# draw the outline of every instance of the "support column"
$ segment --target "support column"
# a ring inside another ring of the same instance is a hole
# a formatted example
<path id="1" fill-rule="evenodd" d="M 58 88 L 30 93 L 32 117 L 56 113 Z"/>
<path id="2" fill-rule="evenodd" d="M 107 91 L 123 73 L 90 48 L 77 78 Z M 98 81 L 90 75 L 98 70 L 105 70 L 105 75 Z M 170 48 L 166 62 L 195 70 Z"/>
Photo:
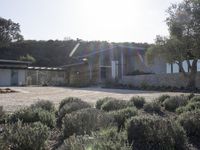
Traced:
<path id="1" fill-rule="evenodd" d="M 124 58 L 123 49 L 121 49 L 121 79 L 123 79 L 124 73 Z"/>

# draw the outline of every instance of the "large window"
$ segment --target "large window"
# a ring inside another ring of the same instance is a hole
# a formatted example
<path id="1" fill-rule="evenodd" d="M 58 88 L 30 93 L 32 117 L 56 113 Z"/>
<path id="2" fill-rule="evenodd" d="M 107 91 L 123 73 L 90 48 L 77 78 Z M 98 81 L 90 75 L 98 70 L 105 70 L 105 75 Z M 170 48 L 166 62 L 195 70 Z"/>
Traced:
<path id="1" fill-rule="evenodd" d="M 166 72 L 169 73 L 177 73 L 181 72 L 179 66 L 175 63 L 171 64 L 167 63 L 166 65 L 167 65 L 166 69 L 167 68 Z M 185 71 L 185 72 L 189 72 L 189 68 L 188 67 L 187 61 L 183 61 L 183 67 Z M 198 60 L 197 67 L 197 71 L 200 72 L 200 60 Z M 190 64 L 192 64 L 192 61 L 194 60 L 190 60 Z"/>

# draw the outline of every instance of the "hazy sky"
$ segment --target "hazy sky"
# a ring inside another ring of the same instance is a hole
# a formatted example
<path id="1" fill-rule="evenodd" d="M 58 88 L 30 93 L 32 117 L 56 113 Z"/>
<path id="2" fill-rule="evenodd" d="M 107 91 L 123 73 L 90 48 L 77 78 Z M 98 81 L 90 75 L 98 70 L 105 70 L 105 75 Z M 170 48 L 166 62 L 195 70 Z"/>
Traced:
<path id="1" fill-rule="evenodd" d="M 7 19 L 12 19 L 14 22 L 18 22 L 21 26 L 22 35 L 27 39 L 45 40 L 52 39 L 58 39 L 62 40 L 66 37 L 70 37 L 74 39 L 78 38 L 86 40 L 106 40 L 110 41 L 123 42 L 127 41 L 132 42 L 147 42 L 152 43 L 154 40 L 156 35 L 168 35 L 168 30 L 165 21 L 167 15 L 165 11 L 171 4 L 182 0 L 0 0 L 0 16 Z"/>

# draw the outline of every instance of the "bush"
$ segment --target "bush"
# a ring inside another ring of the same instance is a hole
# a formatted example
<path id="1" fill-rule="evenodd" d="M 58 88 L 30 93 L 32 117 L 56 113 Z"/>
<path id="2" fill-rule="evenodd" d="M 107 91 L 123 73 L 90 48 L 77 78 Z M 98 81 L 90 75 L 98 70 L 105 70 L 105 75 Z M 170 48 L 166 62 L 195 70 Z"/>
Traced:
<path id="1" fill-rule="evenodd" d="M 187 96 L 180 95 L 182 96 L 176 96 L 168 98 L 164 101 L 164 106 L 166 110 L 174 112 L 178 107 L 187 105 L 187 104 L 189 100 Z"/>
<path id="2" fill-rule="evenodd" d="M 102 105 L 101 109 L 105 111 L 111 111 L 118 110 L 128 107 L 128 105 L 129 105 L 127 101 L 123 100 L 114 99 L 113 97 L 113 99 L 106 102 Z"/>
<path id="3" fill-rule="evenodd" d="M 54 113 L 50 113 L 49 111 L 39 108 L 35 109 L 29 108 L 25 108 L 27 109 L 22 109 L 12 114 L 9 120 L 12 123 L 14 123 L 18 121 L 19 120 L 20 120 L 24 123 L 31 123 L 40 121 L 42 123 L 50 127 L 54 127 L 56 123 L 55 113 L 54 115 Z"/>
<path id="4" fill-rule="evenodd" d="M 188 99 L 192 99 L 192 98 L 196 96 L 194 95 L 196 94 L 192 93 L 188 95 Z"/>
<path id="5" fill-rule="evenodd" d="M 191 100 L 190 98 L 190 102 L 200 102 L 200 96 L 194 96 Z"/>
<path id="6" fill-rule="evenodd" d="M 60 105 L 60 108 L 58 112 L 58 124 L 61 124 L 62 119 L 65 115 L 74 111 L 75 111 L 86 108 L 90 108 L 91 107 L 88 103 L 83 101 L 79 99 L 73 98 L 70 98 L 63 100 Z"/>
<path id="7" fill-rule="evenodd" d="M 127 143 L 127 136 L 125 132 L 123 132 L 117 133 L 117 129 L 115 128 L 112 128 L 108 129 L 102 130 L 96 133 L 93 133 L 92 136 L 85 135 L 83 136 L 72 136 L 66 140 L 62 146 L 63 147 L 57 150 L 60 150 L 64 149 L 71 150 L 111 150 L 131 150 L 131 145 L 130 147 Z"/>
<path id="8" fill-rule="evenodd" d="M 104 97 L 106 98 L 99 99 L 96 103 L 95 108 L 97 109 L 101 109 L 102 105 L 106 102 L 110 101 L 111 100 L 116 100 L 114 98 L 110 97 Z"/>
<path id="9" fill-rule="evenodd" d="M 113 115 L 114 119 L 118 126 L 118 130 L 119 132 L 121 128 L 122 130 L 125 126 L 125 124 L 126 120 L 132 117 L 137 115 L 138 113 L 136 108 L 134 107 L 130 107 L 116 111 L 111 112 L 110 114 Z"/>
<path id="10" fill-rule="evenodd" d="M 198 102 L 190 102 L 185 106 L 177 108 L 176 111 L 179 115 L 180 114 L 184 112 L 192 111 L 197 110 L 199 109 L 200 111 L 200 101 Z"/>
<path id="11" fill-rule="evenodd" d="M 9 126 L 5 128 L 5 130 L 3 134 L 3 140 L 7 147 L 10 147 L 7 149 L 22 150 L 39 150 L 44 149 L 48 136 L 49 136 L 48 127 L 38 122 L 38 123 L 31 124 L 27 125 L 22 124 L 20 121 L 13 125 L 9 125 Z"/>
<path id="12" fill-rule="evenodd" d="M 162 104 L 167 98 L 170 98 L 170 96 L 166 94 L 162 95 L 155 99 L 158 101 L 158 102 Z"/>
<path id="13" fill-rule="evenodd" d="M 159 103 L 154 101 L 150 103 L 146 103 L 144 106 L 144 111 L 148 113 L 155 113 L 160 114 L 161 112 L 161 107 Z"/>
<path id="14" fill-rule="evenodd" d="M 138 97 L 140 96 L 136 97 L 132 97 L 130 100 L 130 103 L 133 103 L 135 107 L 139 109 L 143 107 L 145 103 L 145 99 L 142 97 Z"/>
<path id="15" fill-rule="evenodd" d="M 5 118 L 5 113 L 3 109 L 3 106 L 0 106 L 0 124 L 4 122 Z"/>
<path id="16" fill-rule="evenodd" d="M 73 102 L 77 103 L 84 102 L 79 98 L 73 97 L 70 97 L 63 99 L 60 104 L 59 106 L 59 110 L 66 104 L 73 103 Z"/>
<path id="17" fill-rule="evenodd" d="M 108 126 L 113 122 L 113 120 L 111 116 L 103 112 L 103 111 L 92 108 L 87 108 L 89 109 L 83 109 L 75 112 L 69 113 L 71 114 L 66 114 L 64 118 L 63 119 L 63 132 L 64 138 L 68 138 L 70 136 L 74 134 L 79 135 L 87 134 L 91 134 L 92 131 L 95 131 Z"/>
<path id="18" fill-rule="evenodd" d="M 128 122 L 127 127 L 128 139 L 129 143 L 133 145 L 133 150 L 137 149 L 138 150 L 156 150 L 160 149 L 165 150 L 173 150 L 177 149 L 179 150 L 186 149 L 187 145 L 187 140 L 185 132 L 181 126 L 177 123 L 173 122 L 172 121 L 159 118 L 159 117 L 140 116 L 138 117 L 134 117 Z"/>
<path id="19" fill-rule="evenodd" d="M 55 107 L 53 103 L 50 101 L 45 100 L 41 100 L 37 102 L 36 103 L 31 105 L 31 108 L 36 109 L 36 108 L 40 108 L 46 110 L 50 112 L 54 112 L 55 111 Z"/>
<path id="20" fill-rule="evenodd" d="M 191 139 L 194 138 L 200 139 L 200 110 L 195 110 L 197 111 L 186 112 L 181 114 L 178 118 L 178 122 L 182 125 L 185 130 L 187 134 Z M 200 140 L 198 141 L 199 143 L 200 141 Z"/>

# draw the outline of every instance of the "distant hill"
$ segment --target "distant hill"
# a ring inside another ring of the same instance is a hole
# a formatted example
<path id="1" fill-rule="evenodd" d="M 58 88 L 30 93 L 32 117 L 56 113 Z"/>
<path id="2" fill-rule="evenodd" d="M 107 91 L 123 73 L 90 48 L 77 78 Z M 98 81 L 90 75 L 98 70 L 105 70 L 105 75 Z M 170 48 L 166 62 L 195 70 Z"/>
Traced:
<path id="1" fill-rule="evenodd" d="M 11 43 L 9 46 L 0 48 L 0 59 L 10 59 L 17 60 L 21 57 L 19 56 L 24 56 L 28 54 L 34 57 L 36 61 L 33 65 L 36 66 L 48 66 L 55 67 L 64 65 L 69 63 L 69 54 L 74 47 L 79 41 L 74 40 L 62 41 L 55 40 L 55 41 L 51 40 L 47 41 L 40 41 L 26 40 L 19 42 Z M 80 41 L 81 43 L 76 53 L 81 54 L 92 52 L 92 51 L 100 49 L 108 48 L 111 43 L 106 42 L 107 41 Z M 144 43 L 112 43 L 113 44 L 123 44 L 129 46 L 134 46 L 148 48 L 150 44 Z"/>

